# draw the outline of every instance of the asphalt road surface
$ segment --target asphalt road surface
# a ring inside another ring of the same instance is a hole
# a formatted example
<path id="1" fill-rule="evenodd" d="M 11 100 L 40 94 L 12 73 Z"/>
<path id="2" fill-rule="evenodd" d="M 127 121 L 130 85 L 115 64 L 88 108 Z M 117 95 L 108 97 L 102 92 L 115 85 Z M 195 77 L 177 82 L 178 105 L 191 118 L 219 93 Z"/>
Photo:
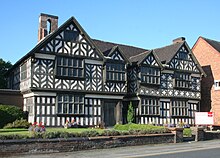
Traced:
<path id="1" fill-rule="evenodd" d="M 106 149 L 87 150 L 83 151 L 78 151 L 62 153 L 39 154 L 32 154 L 18 155 L 10 156 L 10 158 L 61 158 L 96 158 L 220 158 L 220 140 L 214 140 L 210 141 L 192 142 L 173 144 L 148 145 L 139 146 L 125 147 Z"/>

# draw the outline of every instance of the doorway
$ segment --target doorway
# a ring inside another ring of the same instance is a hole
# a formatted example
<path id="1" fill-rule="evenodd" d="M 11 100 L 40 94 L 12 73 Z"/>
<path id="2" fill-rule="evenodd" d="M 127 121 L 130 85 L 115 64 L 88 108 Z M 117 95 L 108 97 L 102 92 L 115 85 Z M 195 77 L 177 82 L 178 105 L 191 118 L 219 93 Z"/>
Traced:
<path id="1" fill-rule="evenodd" d="M 104 109 L 103 107 L 104 111 L 104 118 L 105 126 L 108 127 L 114 126 L 116 123 L 116 104 L 118 103 L 114 102 L 105 102 L 104 105 Z"/>

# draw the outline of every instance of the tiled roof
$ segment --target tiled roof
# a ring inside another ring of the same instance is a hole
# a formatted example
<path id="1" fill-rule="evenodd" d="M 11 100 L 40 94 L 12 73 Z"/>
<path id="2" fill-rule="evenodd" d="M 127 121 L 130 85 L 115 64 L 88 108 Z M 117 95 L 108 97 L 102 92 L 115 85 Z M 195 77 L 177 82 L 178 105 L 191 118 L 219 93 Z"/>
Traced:
<path id="1" fill-rule="evenodd" d="M 220 52 L 220 42 L 206 38 L 202 37 L 207 43 L 208 43 L 215 49 L 219 52 Z"/>
<path id="2" fill-rule="evenodd" d="M 183 44 L 185 42 L 179 42 L 177 43 L 171 44 L 171 45 L 156 49 L 154 49 L 155 54 L 156 54 L 161 62 L 163 62 L 168 63 L 174 56 Z"/>
<path id="3" fill-rule="evenodd" d="M 144 59 L 151 51 L 146 51 L 144 52 L 139 54 L 131 57 L 129 58 L 130 62 L 138 62 L 138 63 Z"/>
<path id="4" fill-rule="evenodd" d="M 93 43 L 99 48 L 102 53 L 106 56 L 110 53 L 111 49 L 115 46 L 117 46 L 122 50 L 124 54 L 128 59 L 132 56 L 134 56 L 144 52 L 148 50 L 146 49 L 140 48 L 126 45 L 113 43 L 109 42 L 107 42 L 99 40 L 93 39 Z"/>

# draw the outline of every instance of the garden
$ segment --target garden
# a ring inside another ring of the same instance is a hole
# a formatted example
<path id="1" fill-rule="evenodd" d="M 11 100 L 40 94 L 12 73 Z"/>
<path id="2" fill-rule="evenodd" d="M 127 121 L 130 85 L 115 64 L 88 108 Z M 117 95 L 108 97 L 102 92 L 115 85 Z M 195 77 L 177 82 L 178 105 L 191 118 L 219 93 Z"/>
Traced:
<path id="1" fill-rule="evenodd" d="M 26 121 L 27 116 L 22 110 L 14 106 L 0 105 L 0 114 L 1 118 L 0 125 L 0 140 L 15 139 L 36 139 L 43 138 L 41 139 L 61 138 L 84 137 L 92 137 L 109 136 L 132 135 L 138 135 L 155 134 L 170 133 L 169 129 L 163 126 L 157 126 L 146 124 L 136 124 L 132 123 L 132 117 L 128 118 L 130 120 L 128 124 L 123 125 L 119 124 L 115 125 L 112 129 L 92 128 L 54 128 L 44 127 L 41 123 L 37 123 L 37 122 L 32 125 Z M 184 133 L 187 135 L 190 135 L 190 131 L 188 128 Z"/>

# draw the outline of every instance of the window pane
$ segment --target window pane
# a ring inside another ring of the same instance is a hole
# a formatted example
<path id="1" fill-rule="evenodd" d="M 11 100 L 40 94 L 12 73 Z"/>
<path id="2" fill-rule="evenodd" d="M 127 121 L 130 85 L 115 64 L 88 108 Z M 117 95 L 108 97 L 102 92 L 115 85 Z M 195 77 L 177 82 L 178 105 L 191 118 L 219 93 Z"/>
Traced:
<path id="1" fill-rule="evenodd" d="M 70 114 L 73 113 L 72 108 L 73 104 L 69 104 L 69 112 Z"/>
<path id="2" fill-rule="evenodd" d="M 58 96 L 58 102 L 62 102 L 62 96 Z"/>
<path id="3" fill-rule="evenodd" d="M 68 100 L 68 96 L 66 95 L 64 95 L 64 102 L 67 102 Z"/>
<path id="4" fill-rule="evenodd" d="M 63 58 L 63 66 L 67 66 L 67 58 Z"/>
<path id="5" fill-rule="evenodd" d="M 82 69 L 82 60 L 78 60 L 78 67 L 81 67 Z"/>
<path id="6" fill-rule="evenodd" d="M 73 66 L 73 60 L 72 59 L 68 59 L 68 66 Z"/>
<path id="7" fill-rule="evenodd" d="M 62 65 L 62 58 L 58 57 L 57 62 L 57 63 L 59 66 Z"/>
<path id="8" fill-rule="evenodd" d="M 83 105 L 81 103 L 79 106 L 79 113 L 82 114 L 83 112 Z"/>
<path id="9" fill-rule="evenodd" d="M 75 59 L 73 59 L 73 67 L 77 67 L 77 60 Z"/>
<path id="10" fill-rule="evenodd" d="M 73 76 L 76 77 L 77 75 L 77 69 L 73 69 Z"/>
<path id="11" fill-rule="evenodd" d="M 77 114 L 78 114 L 78 104 L 74 104 L 74 113 Z"/>
<path id="12" fill-rule="evenodd" d="M 60 102 L 58 105 L 58 113 L 62 113 L 62 104 Z"/>
<path id="13" fill-rule="evenodd" d="M 67 105 L 66 102 L 63 106 L 63 113 L 67 113 Z"/>
<path id="14" fill-rule="evenodd" d="M 74 101 L 75 103 L 79 103 L 79 97 L 77 96 L 75 96 Z"/>
<path id="15" fill-rule="evenodd" d="M 78 69 L 78 76 L 81 77 L 83 76 L 82 69 Z"/>

